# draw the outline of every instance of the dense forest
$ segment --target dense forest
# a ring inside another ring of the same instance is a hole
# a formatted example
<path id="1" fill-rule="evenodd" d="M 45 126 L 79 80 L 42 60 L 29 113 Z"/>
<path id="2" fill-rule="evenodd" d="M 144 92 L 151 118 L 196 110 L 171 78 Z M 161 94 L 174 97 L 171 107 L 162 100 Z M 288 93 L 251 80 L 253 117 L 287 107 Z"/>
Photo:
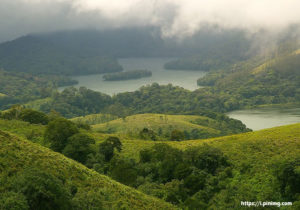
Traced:
<path id="1" fill-rule="evenodd" d="M 137 79 L 145 77 L 150 77 L 152 76 L 152 72 L 147 70 L 133 70 L 129 71 L 121 72 L 109 74 L 104 75 L 103 78 L 106 81 L 115 81 L 126 80 Z"/>
<path id="2" fill-rule="evenodd" d="M 25 36 L 13 41 L 0 44 L 0 67 L 7 71 L 20 72 L 24 72 L 34 74 L 78 75 L 115 72 L 122 71 L 122 68 L 114 58 L 108 56 L 92 55 L 93 56 L 79 54 L 81 52 L 62 50 L 60 46 L 53 46 L 52 42 L 47 42 L 36 36 Z"/>
<path id="3" fill-rule="evenodd" d="M 73 80 L 68 77 L 55 75 L 34 75 L 26 73 L 20 72 L 8 72 L 0 69 L 0 109 L 4 109 L 9 108 L 12 104 L 25 103 L 37 99 L 45 98 L 50 97 L 56 88 L 63 86 L 72 85 L 77 84 L 77 81 Z"/>
<path id="4" fill-rule="evenodd" d="M 220 98 L 225 98 L 224 109 L 237 109 L 266 104 L 275 104 L 298 103 L 300 102 L 300 64 L 299 62 L 300 54 L 296 53 L 286 55 L 280 56 L 266 61 L 261 59 L 247 61 L 239 63 L 233 66 L 228 70 L 213 72 L 198 80 L 198 85 L 203 86 L 210 86 L 207 90 Z M 199 94 L 204 90 L 198 89 L 194 94 Z"/>

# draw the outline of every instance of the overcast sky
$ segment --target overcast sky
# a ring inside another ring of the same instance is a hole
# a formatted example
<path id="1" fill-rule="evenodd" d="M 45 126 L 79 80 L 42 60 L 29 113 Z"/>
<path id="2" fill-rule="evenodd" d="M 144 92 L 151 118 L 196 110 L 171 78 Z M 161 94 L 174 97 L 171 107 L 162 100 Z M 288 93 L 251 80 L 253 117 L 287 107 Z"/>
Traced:
<path id="1" fill-rule="evenodd" d="M 96 28 L 99 29 L 115 27 L 134 26 L 148 26 L 146 25 L 160 26 L 162 30 L 162 36 L 177 36 L 179 37 L 191 35 L 198 30 L 206 23 L 217 24 L 225 28 L 242 28 L 254 32 L 262 28 L 275 32 L 285 29 L 288 25 L 300 23 L 300 0 L 0 0 L 0 42 L 13 39 L 19 36 L 31 33 L 53 31 L 67 29 Z"/>

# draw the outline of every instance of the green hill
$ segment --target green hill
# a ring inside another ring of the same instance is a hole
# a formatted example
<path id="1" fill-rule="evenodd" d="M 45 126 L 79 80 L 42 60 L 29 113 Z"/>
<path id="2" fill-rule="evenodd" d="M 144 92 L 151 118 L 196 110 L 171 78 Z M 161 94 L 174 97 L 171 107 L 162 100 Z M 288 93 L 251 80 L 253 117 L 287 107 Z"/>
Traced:
<path id="1" fill-rule="evenodd" d="M 115 59 L 106 55 L 100 55 L 96 53 L 92 54 L 86 53 L 81 53 L 79 49 L 75 50 L 70 48 L 64 49 L 61 44 L 56 44 L 37 35 L 28 35 L 9 42 L 7 42 L 0 44 L 0 67 L 13 72 L 25 72 L 35 74 L 49 74 L 72 75 L 78 75 L 102 73 L 109 73 L 122 71 L 122 68 Z"/>
<path id="2" fill-rule="evenodd" d="M 159 200 L 146 195 L 116 182 L 105 176 L 99 174 L 70 159 L 67 158 L 60 154 L 38 145 L 22 139 L 17 138 L 10 134 L 0 131 L 0 178 L 1 182 L 0 193 L 2 201 L 7 198 L 6 202 L 9 202 L 9 195 L 19 192 L 13 192 L 13 184 L 15 179 L 22 177 L 22 173 L 31 168 L 35 168 L 41 172 L 46 173 L 50 176 L 63 180 L 63 184 L 66 189 L 73 188 L 71 201 L 73 205 L 79 209 L 166 209 L 175 209 L 171 205 Z"/>
<path id="3" fill-rule="evenodd" d="M 262 58 L 254 58 L 247 61 L 235 64 L 229 69 L 211 73 L 198 80 L 198 85 L 205 86 L 211 86 L 206 88 L 195 91 L 195 94 L 204 94 L 208 92 L 212 95 L 223 100 L 223 107 L 227 110 L 231 110 L 268 104 L 276 104 L 299 103 L 300 99 L 300 63 L 299 61 L 300 55 L 297 50 L 292 52 L 275 55 L 268 59 Z"/>
<path id="4" fill-rule="evenodd" d="M 298 177 L 298 181 L 290 177 L 294 181 L 289 182 L 294 186 L 299 186 L 299 165 L 300 143 L 300 123 L 286 126 L 278 127 L 269 129 L 230 136 L 204 140 L 193 140 L 177 142 L 170 141 L 164 142 L 173 147 L 184 151 L 188 149 L 192 149 L 201 146 L 207 145 L 221 150 L 228 159 L 232 168 L 232 177 L 222 181 L 217 181 L 219 191 L 208 199 L 204 197 L 196 197 L 202 194 L 194 195 L 194 199 L 204 199 L 209 207 L 213 207 L 217 209 L 241 209 L 240 201 L 252 201 L 291 201 L 291 198 L 286 198 L 283 186 L 287 185 L 280 183 L 277 177 L 284 172 L 280 170 L 291 170 L 287 167 L 295 167 L 290 174 L 285 176 L 294 176 Z M 123 144 L 122 156 L 129 158 L 134 158 L 138 160 L 140 151 L 151 148 L 161 142 L 145 141 L 134 141 L 125 140 Z M 299 206 L 299 197 L 297 200 L 297 194 L 293 194 L 296 198 L 292 208 L 286 207 L 282 209 L 297 209 Z M 147 189 L 141 188 L 143 192 L 154 193 L 149 185 Z"/>
<path id="5" fill-rule="evenodd" d="M 242 132 L 229 123 L 223 123 L 215 119 L 203 116 L 191 115 L 175 115 L 153 114 L 138 114 L 114 120 L 106 123 L 98 124 L 92 126 L 95 131 L 103 133 L 123 134 L 136 138 L 141 138 L 144 134 L 147 135 L 155 136 L 153 140 L 165 140 L 170 139 L 173 131 L 176 130 L 183 132 L 184 136 L 184 139 L 189 139 L 206 138 L 219 136 L 228 134 L 232 134 Z M 246 129 L 244 132 L 249 130 Z M 146 136 L 143 137 L 147 138 Z"/>
<path id="6" fill-rule="evenodd" d="M 125 184 L 132 175 L 130 186 L 136 187 L 140 191 L 151 196 L 155 196 L 183 208 L 195 206 L 199 209 L 213 208 L 218 209 L 241 209 L 240 201 L 292 201 L 295 208 L 299 205 L 297 194 L 297 187 L 290 190 L 290 186 L 297 186 L 299 175 L 297 167 L 299 168 L 300 150 L 300 124 L 291 125 L 234 135 L 201 140 L 177 141 L 158 141 L 136 139 L 127 135 L 127 130 L 133 130 L 137 127 L 143 128 L 143 125 L 148 125 L 150 129 L 169 129 L 165 122 L 167 116 L 167 120 L 177 126 L 189 128 L 198 125 L 192 123 L 201 116 L 167 115 L 162 118 L 160 114 L 146 114 L 130 116 L 124 119 L 118 119 L 94 126 L 95 131 L 97 126 L 110 125 L 116 129 L 115 134 L 98 133 L 93 130 L 87 131 L 82 131 L 94 137 L 96 142 L 95 149 L 103 143 L 108 136 L 119 136 L 123 148 L 108 162 L 99 162 L 98 166 L 104 167 L 105 174 Z M 26 122 L 15 120 L 0 120 L 0 173 L 0 181 L 4 180 L 5 185 L 0 187 L 0 198 L 7 198 L 6 202 L 13 200 L 20 201 L 10 196 L 20 196 L 20 192 L 16 190 L 25 176 L 37 177 L 31 174 L 37 170 L 55 179 L 60 180 L 63 191 L 67 193 L 70 202 L 76 207 L 94 207 L 99 204 L 105 209 L 144 209 L 173 208 L 165 203 L 126 187 L 77 163 L 61 155 L 41 146 L 23 139 L 27 139 L 40 144 L 44 144 L 43 137 L 45 126 L 30 124 Z M 190 166 L 191 161 L 209 161 L 206 169 L 200 165 Z M 208 172 L 218 159 L 220 164 L 216 172 Z M 155 158 L 162 158 L 160 162 L 156 159 L 149 162 L 151 155 Z M 284 181 L 286 176 L 292 181 Z M 92 167 L 97 171 L 102 168 L 94 168 L 97 164 Z M 286 175 L 290 167 L 292 172 Z M 172 177 L 169 179 L 160 179 L 164 177 Z"/>
<path id="7" fill-rule="evenodd" d="M 182 150 L 186 149 L 186 148 L 199 146 L 204 144 L 208 144 L 220 148 L 224 153 L 237 162 L 241 162 L 241 160 L 246 160 L 250 157 L 253 159 L 259 159 L 258 154 L 265 157 L 260 162 L 264 162 L 266 157 L 276 155 L 274 156 L 284 154 L 286 158 L 296 156 L 300 148 L 300 123 L 296 124 L 277 127 L 253 132 L 207 139 L 182 141 L 177 142 L 171 141 L 165 141 L 163 142 Z M 123 143 L 124 145 L 122 153 L 127 156 L 137 157 L 136 155 L 141 149 L 148 148 L 162 141 L 154 142 L 156 141 L 137 141 L 127 140 Z M 259 165 L 258 162 L 252 162 L 256 165 Z"/>
<path id="8" fill-rule="evenodd" d="M 91 125 L 99 124 L 108 122 L 118 118 L 118 117 L 113 115 L 107 114 L 103 114 L 99 113 L 101 114 L 94 114 L 83 116 L 77 117 L 70 119 L 72 121 L 78 123 L 85 123 Z"/>

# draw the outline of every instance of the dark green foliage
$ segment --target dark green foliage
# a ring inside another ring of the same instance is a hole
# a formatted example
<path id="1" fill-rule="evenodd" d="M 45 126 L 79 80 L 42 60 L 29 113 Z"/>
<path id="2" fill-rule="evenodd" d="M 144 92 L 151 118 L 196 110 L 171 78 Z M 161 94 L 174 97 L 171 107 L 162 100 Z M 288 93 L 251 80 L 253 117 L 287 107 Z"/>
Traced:
<path id="1" fill-rule="evenodd" d="M 72 122 L 66 119 L 62 118 L 58 118 L 48 123 L 46 128 L 44 136 L 45 140 L 46 141 L 50 143 L 50 148 L 57 152 L 62 152 L 63 148 L 64 149 L 68 142 L 68 138 L 79 132 L 79 131 L 76 125 Z"/>
<path id="2" fill-rule="evenodd" d="M 238 63 L 227 69 L 211 73 L 198 80 L 198 85 L 214 85 L 209 87 L 195 91 L 199 95 L 209 95 L 210 98 L 215 97 L 220 99 L 219 103 L 222 104 L 222 109 L 228 111 L 266 104 L 274 104 L 297 103 L 300 101 L 300 75 L 299 71 L 300 67 L 299 59 L 300 55 L 292 53 L 287 55 L 279 55 L 279 56 L 267 61 L 261 58 L 257 59 L 252 59 L 244 62 Z"/>
<path id="3" fill-rule="evenodd" d="M 115 153 L 114 154 L 115 149 L 119 152 L 120 152 L 122 148 L 122 144 L 119 139 L 120 138 L 114 137 L 108 137 L 106 140 L 99 145 L 99 153 L 104 155 L 105 159 L 107 162 L 111 160 L 113 157 Z"/>
<path id="4" fill-rule="evenodd" d="M 0 69 L 0 109 L 8 109 L 11 105 L 21 103 L 26 103 L 26 102 L 42 98 L 51 97 L 52 93 L 56 88 L 65 85 L 73 85 L 78 82 L 69 78 L 69 77 L 53 75 L 51 76 L 37 75 L 33 75 L 26 73 L 19 72 L 21 73 L 10 72 L 4 71 Z"/>
<path id="5" fill-rule="evenodd" d="M 35 110 L 24 108 L 23 106 L 19 105 L 14 105 L 9 109 L 2 112 L 0 112 L 0 118 L 11 120 L 15 119 L 16 120 L 20 120 L 28 122 L 32 124 L 40 124 L 44 125 L 48 124 L 49 120 L 49 117 L 45 114 L 41 112 Z"/>
<path id="6" fill-rule="evenodd" d="M 102 154 L 98 152 L 96 153 L 91 153 L 87 156 L 87 160 L 85 164 L 88 168 L 92 168 L 99 173 L 103 174 L 107 173 L 109 167 L 105 159 L 105 156 Z"/>
<path id="7" fill-rule="evenodd" d="M 228 161 L 221 151 L 220 150 L 204 144 L 203 146 L 199 147 L 194 147 L 190 148 L 185 151 L 185 160 L 191 165 L 192 165 L 201 170 L 205 170 L 209 173 L 211 174 L 215 174 L 216 173 L 218 168 L 222 167 L 227 166 L 229 165 Z"/>
<path id="8" fill-rule="evenodd" d="M 300 194 L 300 158 L 297 159 L 293 161 L 287 162 L 280 164 L 280 165 L 276 172 L 277 178 L 279 182 L 280 187 L 280 191 L 283 197 L 288 201 L 293 201 L 300 200 L 299 196 Z"/>
<path id="9" fill-rule="evenodd" d="M 135 161 L 131 159 L 122 158 L 114 157 L 111 161 L 110 166 L 110 170 L 109 175 L 114 179 L 124 184 L 131 186 L 135 186 L 138 173 L 138 170 L 137 170 Z"/>
<path id="10" fill-rule="evenodd" d="M 41 112 L 30 109 L 25 109 L 21 111 L 20 116 L 19 116 L 21 120 L 34 124 L 41 124 L 45 125 L 48 124 L 49 120 L 48 116 L 45 114 Z"/>
<path id="11" fill-rule="evenodd" d="M 139 136 L 141 139 L 150 140 L 154 140 L 154 142 L 157 138 L 155 132 L 150 129 L 146 128 L 144 128 L 144 129 L 140 131 Z"/>
<path id="12" fill-rule="evenodd" d="M 1 193 L 0 196 L 0 209 L 5 210 L 29 210 L 28 202 L 27 202 L 26 198 L 22 193 L 12 192 L 8 192 L 6 193 Z"/>
<path id="13" fill-rule="evenodd" d="M 53 109 L 60 113 L 66 117 L 73 117 L 81 115 L 96 113 L 103 113 L 115 115 L 119 117 L 123 117 L 134 114 L 147 113 L 181 114 L 185 114 L 205 116 L 211 118 L 216 121 L 198 121 L 197 124 L 222 130 L 220 135 L 237 133 L 250 131 L 242 122 L 230 118 L 223 114 L 211 111 L 211 110 L 220 111 L 224 111 L 226 110 L 221 99 L 209 93 L 196 91 L 192 92 L 179 87 L 175 87 L 171 85 L 163 85 L 161 86 L 154 82 L 152 85 L 146 86 L 139 89 L 138 91 L 122 93 L 116 95 L 112 97 L 101 93 L 83 88 L 78 89 L 72 88 L 66 88 L 62 93 L 57 92 L 54 96 L 52 101 L 44 104 L 40 107 L 42 111 L 49 112 Z M 199 130 L 193 133 L 193 138 L 202 138 L 213 137 L 206 133 Z"/>
<path id="14" fill-rule="evenodd" d="M 152 72 L 147 70 L 133 70 L 131 71 L 121 72 L 117 73 L 109 74 L 104 75 L 103 78 L 106 81 L 115 81 L 124 80 L 137 79 L 145 77 L 150 77 L 152 76 Z"/>
<path id="15" fill-rule="evenodd" d="M 46 173 L 34 168 L 29 168 L 19 175 L 15 177 L 14 183 L 12 183 L 13 188 L 15 192 L 23 194 L 26 198 L 28 205 L 30 209 L 44 210 L 49 209 L 47 210 L 58 209 L 71 209 L 71 196 L 69 192 L 65 188 L 61 180 L 55 177 L 50 174 Z"/>
<path id="16" fill-rule="evenodd" d="M 88 130 L 91 130 L 91 126 L 88 124 L 84 122 L 76 122 L 75 120 L 75 123 L 79 129 L 80 128 L 90 131 Z"/>
<path id="17" fill-rule="evenodd" d="M 53 96 L 53 100 L 40 106 L 40 109 L 45 112 L 49 112 L 52 110 L 54 110 L 66 117 L 72 117 L 81 116 L 87 114 L 98 113 L 108 106 L 112 103 L 111 97 L 102 93 L 90 90 L 84 87 L 81 87 L 78 89 L 71 87 L 61 92 L 62 93 L 57 92 Z"/>
<path id="18" fill-rule="evenodd" d="M 164 199 L 169 202 L 179 205 L 185 203 L 183 206 L 191 208 L 194 206 L 205 206 L 210 199 L 224 187 L 219 182 L 226 180 L 232 176 L 230 165 L 227 159 L 219 149 L 206 145 L 190 148 L 182 152 L 182 151 L 165 144 L 159 144 L 155 144 L 152 148 L 141 150 L 140 155 L 140 161 L 137 166 L 138 171 L 138 175 L 143 177 L 145 179 L 138 178 L 137 184 L 142 191 L 147 193 Z M 192 197 L 197 195 L 197 200 Z M 153 184 L 155 183 L 159 183 L 161 185 Z"/>
<path id="19" fill-rule="evenodd" d="M 175 141 L 179 141 L 184 140 L 185 136 L 184 132 L 183 132 L 179 130 L 173 130 L 171 133 L 171 135 L 170 140 Z"/>
<path id="20" fill-rule="evenodd" d="M 52 42 L 46 41 L 36 36 L 24 36 L 12 42 L 8 42 L 0 45 L 0 65 L 5 69 L 16 72 L 24 72 L 36 74 L 49 74 L 72 75 L 78 75 L 114 72 L 121 71 L 122 67 L 118 64 L 116 60 L 107 56 L 93 54 L 95 55 L 83 55 L 78 51 L 74 51 L 74 49 L 63 49 L 61 45 L 56 45 Z"/>
<path id="21" fill-rule="evenodd" d="M 190 195 L 192 195 L 198 191 L 203 189 L 207 180 L 208 173 L 207 172 L 195 169 L 184 179 L 184 184 L 185 188 L 187 188 Z"/>
<path id="22" fill-rule="evenodd" d="M 67 143 L 62 152 L 65 156 L 69 157 L 79 162 L 84 164 L 85 163 L 87 159 L 89 154 L 93 152 L 92 147 L 91 149 L 91 144 L 95 144 L 95 140 L 93 138 L 86 134 L 81 133 L 77 133 L 67 139 Z"/>

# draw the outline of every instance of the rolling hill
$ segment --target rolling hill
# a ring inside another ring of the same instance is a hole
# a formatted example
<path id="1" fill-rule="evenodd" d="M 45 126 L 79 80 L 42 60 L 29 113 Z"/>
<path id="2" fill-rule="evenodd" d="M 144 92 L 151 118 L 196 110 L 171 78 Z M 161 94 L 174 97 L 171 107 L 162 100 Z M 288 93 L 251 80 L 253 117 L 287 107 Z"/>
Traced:
<path id="1" fill-rule="evenodd" d="M 49 176 L 63 180 L 64 187 L 68 189 L 72 187 L 73 191 L 71 201 L 75 209 L 134 209 L 176 209 L 171 205 L 118 183 L 105 176 L 99 174 L 70 159 L 41 146 L 25 140 L 16 137 L 6 132 L 0 131 L 0 181 L 7 180 L 1 185 L 0 190 L 1 199 L 8 198 L 2 195 L 11 195 L 19 192 L 13 192 L 13 180 L 19 176 L 22 177 L 22 173 L 28 170 L 38 170 L 43 173 L 45 173 Z M 2 208 L 5 203 L 1 203 L 0 206 Z"/>
<path id="2" fill-rule="evenodd" d="M 294 164 L 296 168 L 299 167 L 300 147 L 300 123 L 286 126 L 278 127 L 269 129 L 230 136 L 216 138 L 204 140 L 193 140 L 177 142 L 170 141 L 164 142 L 172 147 L 184 150 L 195 148 L 206 145 L 220 149 L 228 159 L 232 165 L 232 177 L 225 182 L 220 183 L 223 189 L 214 195 L 209 202 L 207 199 L 208 206 L 218 209 L 241 209 L 240 202 L 245 200 L 250 201 L 270 201 L 290 201 L 284 197 L 284 192 L 280 186 L 277 176 L 281 173 L 282 168 L 289 167 L 288 164 Z M 127 158 L 139 159 L 139 152 L 148 149 L 161 142 L 145 141 L 134 141 L 126 140 L 122 142 L 123 148 L 121 155 Z M 294 202 L 292 207 L 282 207 L 285 209 L 295 209 L 299 208 L 299 200 Z M 299 186 L 299 181 L 294 180 L 292 183 L 293 186 Z M 300 172 L 294 169 L 296 174 Z M 146 193 L 150 191 L 144 189 Z"/>
<path id="3" fill-rule="evenodd" d="M 222 98 L 223 107 L 228 110 L 242 109 L 244 108 L 269 104 L 275 104 L 300 103 L 300 66 L 299 59 L 300 57 L 299 50 L 295 50 L 275 55 L 268 59 L 260 58 L 251 59 L 247 61 L 235 64 L 230 69 L 210 73 L 206 76 L 198 80 L 198 85 L 203 86 L 207 86 L 206 91 L 218 98 Z M 197 89 L 194 94 L 202 94 L 206 90 Z"/>
<path id="4" fill-rule="evenodd" d="M 223 123 L 211 118 L 203 116 L 189 115 L 175 115 L 153 114 L 138 114 L 110 121 L 106 123 L 98 124 L 92 126 L 94 130 L 101 133 L 120 134 L 127 135 L 131 137 L 137 138 L 141 138 L 142 133 L 144 129 L 148 129 L 144 132 L 154 132 L 155 138 L 156 140 L 160 139 L 163 140 L 170 139 L 172 131 L 177 130 L 184 132 L 185 136 L 184 139 L 192 139 L 214 137 L 228 134 L 232 134 L 242 132 L 229 123 Z M 249 131 L 249 129 L 244 129 L 244 132 Z"/>
<path id="5" fill-rule="evenodd" d="M 145 125 L 154 130 L 160 127 L 164 130 L 169 128 L 165 123 L 166 119 L 175 126 L 190 128 L 198 125 L 193 123 L 196 119 L 204 117 L 179 115 L 180 116 L 164 115 L 162 119 L 160 114 L 146 114 L 144 115 L 136 115 L 121 119 L 112 120 L 107 123 L 94 125 L 94 130 L 88 131 L 95 139 L 97 146 L 109 136 L 118 136 L 122 143 L 122 150 L 118 152 L 115 160 L 125 161 L 130 160 L 140 164 L 140 152 L 151 149 L 156 145 L 166 144 L 181 151 L 192 151 L 197 148 L 214 148 L 222 152 L 228 160 L 229 167 L 225 172 L 229 174 L 220 173 L 213 183 L 207 181 L 207 187 L 203 190 L 210 190 L 209 186 L 217 186 L 213 194 L 207 195 L 210 199 L 200 198 L 206 200 L 205 205 L 219 209 L 241 209 L 240 201 L 248 200 L 253 201 L 290 201 L 284 194 L 277 176 L 283 168 L 293 164 L 297 167 L 300 151 L 300 123 L 257 131 L 208 139 L 181 141 L 152 141 L 133 138 L 127 135 L 127 130 L 133 130 L 137 127 L 141 128 Z M 155 209 L 161 208 L 165 209 L 174 208 L 165 203 L 126 187 L 106 177 L 86 168 L 80 164 L 48 149 L 24 139 L 26 138 L 32 141 L 43 145 L 43 133 L 46 126 L 30 124 L 26 122 L 15 120 L 0 120 L 0 145 L 0 167 L 1 175 L 0 180 L 8 180 L 6 185 L 0 188 L 0 193 L 8 194 L 7 189 L 13 189 L 14 177 L 26 172 L 28 168 L 37 168 L 41 171 L 63 180 L 66 189 L 76 188 L 77 193 L 70 199 L 76 205 L 92 206 L 100 203 L 105 208 L 118 208 L 122 207 L 132 209 L 148 208 Z M 179 180 L 174 181 L 159 185 L 149 182 L 138 188 L 142 192 L 165 199 L 159 192 L 163 193 L 162 189 L 176 190 L 172 184 L 184 182 Z M 114 134 L 106 134 L 94 132 L 98 129 L 105 129 L 104 124 L 116 129 Z M 299 204 L 296 196 L 292 208 L 285 208 L 290 209 L 297 208 Z M 190 198 L 197 199 L 197 193 Z M 146 169 L 151 166 L 146 164 Z M 298 172 L 295 168 L 296 177 Z"/>

